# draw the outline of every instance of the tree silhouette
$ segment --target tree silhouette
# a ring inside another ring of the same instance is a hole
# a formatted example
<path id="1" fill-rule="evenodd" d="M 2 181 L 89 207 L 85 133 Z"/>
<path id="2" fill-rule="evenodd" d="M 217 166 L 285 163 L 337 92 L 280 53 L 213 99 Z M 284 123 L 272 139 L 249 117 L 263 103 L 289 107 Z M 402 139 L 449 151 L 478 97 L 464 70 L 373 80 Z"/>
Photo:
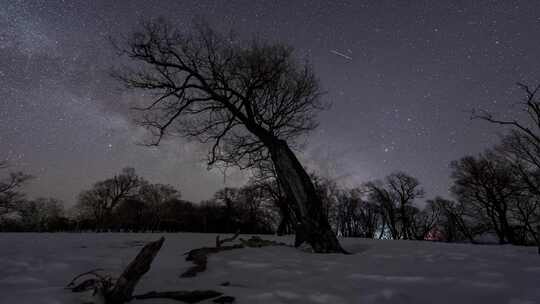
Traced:
<path id="1" fill-rule="evenodd" d="M 378 204 L 382 215 L 382 232 L 388 227 L 390 233 L 393 239 L 414 239 L 413 224 L 413 216 L 415 211 L 413 204 L 414 200 L 423 196 L 424 192 L 420 185 L 419 181 L 415 178 L 403 172 L 395 172 L 386 177 L 383 181 L 375 181 L 366 183 L 365 187 L 369 194 L 369 200 Z"/>
<path id="2" fill-rule="evenodd" d="M 140 113 L 138 123 L 152 131 L 153 139 L 149 144 L 157 145 L 167 135 L 174 134 L 197 139 L 210 145 L 207 164 L 212 165 L 218 162 L 250 169 L 263 161 L 272 160 L 280 184 L 298 209 L 297 243 L 308 242 L 316 252 L 344 252 L 329 224 L 323 210 L 323 205 L 310 178 L 290 148 L 300 136 L 316 127 L 315 114 L 324 107 L 318 82 L 309 65 L 297 63 L 291 48 L 281 44 L 255 40 L 248 42 L 239 41 L 232 35 L 221 35 L 206 25 L 196 24 L 189 33 L 173 30 L 166 22 L 157 20 L 143 23 L 141 31 L 135 33 L 117 49 L 132 60 L 132 66 L 121 69 L 114 74 L 130 88 L 141 89 L 158 97 L 137 107 Z"/>
<path id="3" fill-rule="evenodd" d="M 159 231 L 166 203 L 172 200 L 179 200 L 181 196 L 180 192 L 170 185 L 162 184 L 158 184 L 142 183 L 138 192 L 138 198 L 146 205 L 148 212 L 147 216 L 151 226 L 146 228 L 152 231 Z"/>
<path id="4" fill-rule="evenodd" d="M 501 157 L 491 151 L 488 151 L 475 157 L 471 156 L 467 156 L 451 163 L 453 184 L 451 191 L 466 209 L 467 215 L 475 219 L 496 233 L 500 243 L 508 242 L 512 243 L 516 243 L 516 237 L 512 224 L 513 220 L 511 215 L 515 207 L 516 202 L 521 199 L 521 195 L 522 185 L 511 165 Z"/>
<path id="5" fill-rule="evenodd" d="M 30 180 L 33 176 L 26 174 L 22 172 L 10 172 L 7 177 L 0 179 L 0 215 L 2 215 L 16 210 L 17 205 L 23 201 L 24 195 L 19 189 Z M 0 161 L 0 170 L 6 169 L 9 167 L 7 161 Z"/>
<path id="6" fill-rule="evenodd" d="M 537 243 L 540 252 L 540 210 L 538 200 L 540 196 L 540 102 L 539 95 L 540 85 L 532 87 L 522 83 L 516 83 L 524 95 L 517 105 L 520 114 L 500 117 L 486 110 L 473 111 L 472 118 L 486 121 L 493 124 L 507 127 L 511 130 L 503 138 L 501 144 L 495 148 L 496 153 L 502 155 L 512 167 L 512 174 L 518 176 L 526 189 L 526 192 L 516 204 L 517 212 L 519 220 L 523 222 L 527 231 Z"/>
<path id="7" fill-rule="evenodd" d="M 134 168 L 124 168 L 121 173 L 102 181 L 97 182 L 93 185 L 92 189 L 81 192 L 79 196 L 79 207 L 85 210 L 92 215 L 96 225 L 97 230 L 104 230 L 109 228 L 109 222 L 112 215 L 113 209 L 125 200 L 130 198 L 136 195 L 139 188 L 144 181 L 135 172 Z"/>

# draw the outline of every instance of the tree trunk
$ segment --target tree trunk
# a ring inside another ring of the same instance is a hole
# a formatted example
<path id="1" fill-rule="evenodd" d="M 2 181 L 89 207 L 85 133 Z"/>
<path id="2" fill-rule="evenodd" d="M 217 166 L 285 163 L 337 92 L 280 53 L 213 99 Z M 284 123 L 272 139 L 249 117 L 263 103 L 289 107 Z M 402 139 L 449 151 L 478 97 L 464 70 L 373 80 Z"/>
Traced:
<path id="1" fill-rule="evenodd" d="M 327 218 L 324 214 L 323 203 L 316 193 L 315 188 L 309 176 L 285 141 L 281 140 L 274 140 L 268 147 L 276 170 L 279 183 L 282 185 L 287 197 L 295 202 L 298 212 L 297 218 L 298 224 L 295 245 L 299 245 L 304 242 L 310 244 L 315 252 L 320 253 L 345 253 L 331 228 Z"/>

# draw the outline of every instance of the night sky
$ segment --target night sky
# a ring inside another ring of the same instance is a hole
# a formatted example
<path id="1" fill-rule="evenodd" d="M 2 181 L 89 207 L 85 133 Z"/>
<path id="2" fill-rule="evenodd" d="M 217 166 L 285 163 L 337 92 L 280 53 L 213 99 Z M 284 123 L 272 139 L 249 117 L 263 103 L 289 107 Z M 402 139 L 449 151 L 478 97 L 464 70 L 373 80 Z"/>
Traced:
<path id="1" fill-rule="evenodd" d="M 154 149 L 137 145 L 145 136 L 145 131 L 131 124 L 127 104 L 134 93 L 125 91 L 108 74 L 117 59 L 107 38 L 128 34 L 142 17 L 165 17 L 178 26 L 188 26 L 194 17 L 203 18 L 219 29 L 232 29 L 248 39 L 256 33 L 265 38 L 289 43 L 296 49 L 298 57 L 307 57 L 312 63 L 327 94 L 323 97 L 333 102 L 332 108 L 320 115 L 320 127 L 310 136 L 302 158 L 307 166 L 350 186 L 384 176 L 396 170 L 403 170 L 419 178 L 427 191 L 427 197 L 438 195 L 448 196 L 449 178 L 449 162 L 466 154 L 477 153 L 496 142 L 499 129 L 484 122 L 469 120 L 472 108 L 484 108 L 503 115 L 513 114 L 512 106 L 521 96 L 514 83 L 520 81 L 534 85 L 540 81 L 538 55 L 540 51 L 540 1 L 534 1 L 148 1 L 22 1 L 0 0 L 0 157 L 9 160 L 13 168 L 38 176 L 28 187 L 31 196 L 50 196 L 62 199 L 69 205 L 75 202 L 76 195 L 96 181 L 111 176 L 125 166 L 131 166 L 151 181 L 172 184 L 180 189 L 184 198 L 196 201 L 209 198 L 219 187 L 239 185 L 246 180 L 241 173 L 229 170 L 226 178 L 219 170 L 207 171 L 204 161 L 206 147 L 177 138 Z"/>

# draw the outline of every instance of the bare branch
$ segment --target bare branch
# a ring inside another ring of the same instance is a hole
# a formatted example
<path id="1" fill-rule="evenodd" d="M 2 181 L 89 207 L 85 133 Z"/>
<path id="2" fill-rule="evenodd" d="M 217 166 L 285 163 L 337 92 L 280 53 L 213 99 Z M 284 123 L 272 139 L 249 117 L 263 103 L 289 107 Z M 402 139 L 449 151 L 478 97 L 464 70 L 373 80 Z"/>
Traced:
<path id="1" fill-rule="evenodd" d="M 116 44 L 119 52 L 134 62 L 134 67 L 121 69 L 112 74 L 128 87 L 151 92 L 156 95 L 155 99 L 145 105 L 133 106 L 141 118 L 137 122 L 151 131 L 153 139 L 148 145 L 158 145 L 167 134 L 177 130 L 179 135 L 196 138 L 202 142 L 211 144 L 209 151 L 209 166 L 218 162 L 251 168 L 256 160 L 268 158 L 262 142 L 271 137 L 292 141 L 315 128 L 314 112 L 325 108 L 321 102 L 318 84 L 309 65 L 299 65 L 294 61 L 292 49 L 280 44 L 271 44 L 255 40 L 248 42 L 236 41 L 233 35 L 221 35 L 204 23 L 196 24 L 188 34 L 173 30 L 171 26 L 162 20 L 142 22 L 141 30 L 134 33 L 124 44 Z"/>

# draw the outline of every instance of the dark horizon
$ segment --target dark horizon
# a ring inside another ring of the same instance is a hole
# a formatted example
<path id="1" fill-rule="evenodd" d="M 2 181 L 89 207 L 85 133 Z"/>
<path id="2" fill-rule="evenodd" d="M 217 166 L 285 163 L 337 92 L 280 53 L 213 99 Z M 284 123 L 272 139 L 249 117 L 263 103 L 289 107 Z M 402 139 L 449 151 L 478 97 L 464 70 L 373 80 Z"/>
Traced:
<path id="1" fill-rule="evenodd" d="M 204 147 L 176 138 L 157 148 L 136 146 L 145 132 L 131 123 L 125 100 L 132 98 L 108 74 L 117 59 L 107 38 L 128 34 L 142 18 L 163 16 L 179 26 L 189 24 L 194 16 L 203 18 L 218 29 L 233 29 L 246 39 L 255 34 L 292 45 L 299 57 L 306 57 L 311 61 L 332 106 L 320 115 L 320 127 L 308 137 L 307 147 L 301 157 L 307 167 L 352 186 L 402 170 L 418 178 L 426 190 L 426 199 L 439 195 L 448 197 L 450 162 L 468 154 L 477 154 L 497 142 L 502 129 L 481 121 L 470 120 L 470 110 L 481 108 L 505 115 L 515 114 L 511 106 L 523 96 L 514 83 L 519 82 L 535 85 L 540 82 L 540 76 L 534 65 L 540 46 L 535 39 L 540 33 L 540 3 L 530 1 L 480 2 L 460 5 L 450 2 L 417 1 L 412 4 L 388 2 L 330 4 L 324 1 L 300 1 L 286 5 L 275 2 L 251 1 L 234 1 L 218 4 L 208 1 L 179 2 L 151 1 L 99 1 L 64 4 L 56 0 L 38 3 L 7 2 L 0 5 L 0 51 L 2 59 L 0 91 L 6 100 L 0 103 L 2 158 L 7 158 L 13 168 L 37 176 L 28 187 L 30 196 L 49 196 L 59 198 L 71 206 L 79 192 L 129 166 L 151 181 L 171 184 L 181 191 L 185 199 L 197 202 L 210 197 L 219 187 L 242 185 L 246 177 L 232 169 L 225 182 L 220 170 L 206 171 Z"/>

